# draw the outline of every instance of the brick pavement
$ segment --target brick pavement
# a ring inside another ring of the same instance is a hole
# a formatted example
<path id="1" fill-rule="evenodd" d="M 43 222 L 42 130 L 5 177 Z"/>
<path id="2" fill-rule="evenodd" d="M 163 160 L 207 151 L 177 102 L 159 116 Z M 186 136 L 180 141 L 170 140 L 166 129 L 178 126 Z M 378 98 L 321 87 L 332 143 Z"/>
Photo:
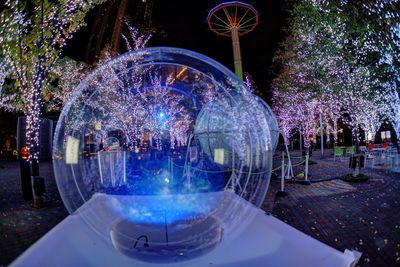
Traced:
<path id="1" fill-rule="evenodd" d="M 46 190 L 47 190 L 44 201 L 47 207 L 37 210 L 31 208 L 31 201 L 23 201 L 21 190 L 21 183 L 19 173 L 19 163 L 15 161 L 8 162 L 0 162 L 5 168 L 0 169 L 0 265 L 7 265 L 69 214 L 64 207 L 61 200 L 56 186 L 51 163 L 42 163 L 40 167 L 40 172 L 41 176 L 45 177 Z"/>
<path id="2" fill-rule="evenodd" d="M 286 189 L 288 196 L 284 198 L 275 197 L 275 193 L 279 188 L 279 181 L 272 181 L 264 206 L 269 211 L 275 216 L 301 231 L 341 251 L 348 249 L 355 249 L 363 253 L 358 265 L 363 267 L 400 266 L 400 173 L 390 173 L 380 170 L 363 169 L 363 173 L 368 173 L 371 178 L 367 182 L 357 183 L 348 183 L 337 179 L 305 185 L 295 184 L 287 184 Z M 332 157 L 322 160 L 318 159 L 319 155 L 315 153 L 313 160 L 318 163 L 310 166 L 311 180 L 338 178 L 341 175 L 349 173 L 347 166 L 348 162 L 333 161 Z"/>
<path id="3" fill-rule="evenodd" d="M 272 181 L 265 203 L 263 208 L 282 220 L 303 232 L 341 251 L 345 249 L 356 249 L 364 253 L 358 265 L 363 267 L 400 266 L 400 198 L 398 193 L 400 189 L 400 175 L 387 173 L 383 171 L 367 170 L 372 178 L 364 183 L 352 184 L 336 179 L 312 184 L 308 186 L 297 184 L 287 184 L 286 190 L 290 194 L 284 198 L 276 198 L 275 194 L 279 188 L 279 181 Z M 45 197 L 48 207 L 38 210 L 34 210 L 30 207 L 30 203 L 22 200 L 20 189 L 19 166 L 18 162 L 8 162 L 3 164 L 6 168 L 0 170 L 0 265 L 5 265 L 9 263 L 58 223 L 68 215 L 57 192 L 51 163 L 41 163 L 41 173 L 46 179 L 47 192 Z M 311 180 L 330 179 L 348 173 L 347 162 L 335 162 L 330 158 L 320 161 L 316 152 L 313 160 L 319 163 L 310 166 Z"/>

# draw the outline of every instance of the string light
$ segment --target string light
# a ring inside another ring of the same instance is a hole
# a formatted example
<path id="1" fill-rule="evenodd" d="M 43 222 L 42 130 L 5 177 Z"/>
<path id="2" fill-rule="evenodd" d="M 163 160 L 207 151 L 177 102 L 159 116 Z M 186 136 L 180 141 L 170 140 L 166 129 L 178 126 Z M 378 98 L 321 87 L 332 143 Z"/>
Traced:
<path id="1" fill-rule="evenodd" d="M 88 11 L 96 5 L 105 1 L 99 0 L 64 1 L 56 2 L 43 0 L 42 5 L 36 5 L 32 12 L 27 13 L 22 8 L 24 5 L 22 1 L 16 1 L 6 1 L 6 8 L 0 13 L 0 47 L 2 51 L 3 60 L 10 71 L 10 75 L 14 75 L 20 92 L 23 97 L 19 98 L 24 103 L 20 107 L 26 116 L 26 138 L 27 146 L 30 150 L 29 159 L 30 162 L 38 163 L 39 159 L 39 137 L 40 119 L 42 104 L 42 90 L 47 78 L 49 72 L 51 68 L 58 59 L 62 50 L 65 46 L 68 39 L 72 38 L 75 32 L 85 25 L 83 20 Z M 9 98 L 1 98 L 1 107 L 7 106 L 16 99 L 16 94 L 12 94 Z"/>
<path id="2" fill-rule="evenodd" d="M 293 128 L 302 128 L 306 148 L 310 145 L 310 135 L 315 142 L 320 114 L 325 124 L 324 128 L 326 135 L 333 134 L 335 143 L 337 143 L 337 124 L 339 119 L 350 126 L 354 135 L 358 140 L 360 129 L 366 133 L 370 132 L 374 137 L 380 126 L 385 121 L 390 121 L 398 130 L 399 118 L 399 98 L 397 93 L 399 81 L 399 70 L 394 67 L 393 61 L 399 59 L 400 37 L 400 23 L 394 19 L 386 21 L 383 19 L 386 15 L 400 17 L 398 11 L 392 13 L 389 1 L 378 1 L 367 6 L 361 12 L 372 15 L 368 19 L 370 23 L 385 24 L 389 32 L 389 40 L 386 36 L 383 42 L 379 37 L 382 32 L 373 32 L 373 26 L 365 25 L 367 31 L 356 34 L 349 32 L 349 24 L 354 23 L 346 12 L 351 4 L 346 1 L 331 3 L 321 0 L 304 0 L 294 7 L 294 18 L 290 28 L 290 33 L 275 57 L 275 61 L 282 67 L 278 76 L 273 82 L 273 109 L 277 115 L 278 123 L 288 139 Z M 374 63 L 366 63 L 372 55 L 379 55 L 379 59 Z M 396 44 L 397 50 L 387 44 Z"/>

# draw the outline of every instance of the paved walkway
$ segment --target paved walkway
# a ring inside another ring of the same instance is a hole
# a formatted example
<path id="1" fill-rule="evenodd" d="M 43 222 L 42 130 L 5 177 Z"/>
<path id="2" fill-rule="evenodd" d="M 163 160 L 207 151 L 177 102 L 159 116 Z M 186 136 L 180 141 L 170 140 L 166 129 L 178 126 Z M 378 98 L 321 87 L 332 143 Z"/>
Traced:
<path id="1" fill-rule="evenodd" d="M 19 162 L 0 162 L 5 168 L 0 168 L 0 265 L 4 265 L 8 264 L 57 224 L 69 214 L 64 207 L 57 190 L 53 173 L 52 166 L 50 163 L 42 163 L 40 167 L 40 173 L 45 179 L 46 189 L 45 202 L 49 206 L 39 210 L 31 209 L 31 201 L 24 201 L 22 197 L 19 170 Z"/>
<path id="2" fill-rule="evenodd" d="M 363 253 L 358 265 L 363 267 L 400 266 L 400 173 L 389 173 L 379 170 L 363 169 L 362 173 L 368 173 L 371 179 L 366 182 L 358 183 L 349 183 L 337 179 L 305 185 L 295 184 L 287 184 L 286 189 L 288 196 L 284 198 L 274 197 L 279 187 L 279 181 L 272 181 L 264 206 L 269 211 L 275 216 L 301 231 L 341 251 L 348 249 L 354 249 Z M 348 161 L 333 161 L 332 157 L 320 161 L 320 153 L 314 152 L 313 160 L 318 163 L 310 166 L 311 180 L 330 179 L 349 173 Z"/>
<path id="3" fill-rule="evenodd" d="M 279 181 L 272 181 L 265 203 L 263 208 L 294 227 L 339 250 L 354 249 L 361 251 L 363 255 L 358 265 L 363 267 L 400 266 L 400 174 L 388 173 L 376 170 L 367 170 L 372 178 L 368 182 L 352 184 L 336 179 L 312 184 L 308 186 L 297 184 L 288 184 L 286 189 L 289 194 L 286 198 L 276 198 L 275 194 L 279 188 Z M 49 207 L 39 210 L 34 210 L 30 207 L 30 203 L 22 200 L 20 189 L 19 166 L 18 162 L 0 163 L 6 167 L 0 170 L 0 265 L 8 264 L 59 222 L 68 215 L 60 199 L 55 183 L 51 164 L 45 162 L 41 166 L 41 173 L 46 179 L 46 201 Z M 313 160 L 318 163 L 310 166 L 311 180 L 332 179 L 349 172 L 347 166 L 348 162 L 335 162 L 329 157 L 323 161 L 319 160 L 319 154 L 315 151 Z"/>

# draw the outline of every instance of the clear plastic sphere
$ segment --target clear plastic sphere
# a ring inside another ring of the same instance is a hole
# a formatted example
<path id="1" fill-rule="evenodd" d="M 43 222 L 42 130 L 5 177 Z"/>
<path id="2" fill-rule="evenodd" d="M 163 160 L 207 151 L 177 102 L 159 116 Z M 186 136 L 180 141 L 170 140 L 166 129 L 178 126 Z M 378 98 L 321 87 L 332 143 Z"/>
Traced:
<path id="1" fill-rule="evenodd" d="M 123 253 L 139 260 L 161 262 L 173 262 L 191 259 L 208 252 L 220 243 L 234 237 L 252 218 L 254 210 L 248 203 L 259 206 L 263 203 L 268 188 L 272 165 L 272 156 L 277 137 L 274 133 L 276 122 L 267 105 L 253 95 L 233 73 L 215 61 L 200 54 L 182 49 L 161 47 L 146 49 L 121 55 L 100 66 L 82 81 L 63 110 L 57 125 L 54 143 L 53 159 L 57 184 L 65 205 L 70 213 L 80 217 L 107 242 Z"/>

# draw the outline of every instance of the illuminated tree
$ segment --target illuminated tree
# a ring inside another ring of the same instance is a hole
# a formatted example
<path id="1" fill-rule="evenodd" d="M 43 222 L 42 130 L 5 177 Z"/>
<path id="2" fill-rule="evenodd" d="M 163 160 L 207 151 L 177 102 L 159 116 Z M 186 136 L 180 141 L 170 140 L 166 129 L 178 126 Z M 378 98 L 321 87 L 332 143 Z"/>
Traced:
<path id="1" fill-rule="evenodd" d="M 33 169 L 34 175 L 38 173 L 37 165 L 38 167 L 39 153 L 38 147 L 39 137 L 39 119 L 41 112 L 42 104 L 42 90 L 47 78 L 49 70 L 58 59 L 62 50 L 68 39 L 72 38 L 73 34 L 84 25 L 84 18 L 88 11 L 95 5 L 104 2 L 104 0 L 93 0 L 59 1 L 38 0 L 34 1 L 7 1 L 5 5 L 6 9 L 0 14 L 0 44 L 2 56 L 10 70 L 10 74 L 15 77 L 17 84 L 17 89 L 21 92 L 23 104 L 23 110 L 26 116 L 26 140 L 29 151 L 29 160 Z"/>
<path id="2" fill-rule="evenodd" d="M 17 111 L 19 106 L 19 94 L 15 92 L 15 91 L 12 85 L 9 85 L 5 83 L 6 79 L 10 76 L 9 68 L 6 61 L 4 59 L 0 61 L 0 109 L 1 109 L 12 112 L 13 111 Z"/>
<path id="3" fill-rule="evenodd" d="M 42 86 L 42 97 L 41 101 L 42 109 L 47 112 L 52 111 L 60 111 L 70 96 L 73 91 L 80 82 L 92 69 L 117 55 L 118 53 L 111 51 L 107 45 L 102 52 L 98 62 L 91 66 L 82 62 L 78 62 L 67 57 L 61 58 L 49 68 L 47 77 Z M 24 112 L 25 106 L 23 93 L 20 89 L 15 76 L 10 75 L 5 60 L 0 65 L 0 108 L 9 111 Z M 126 22 L 126 26 L 129 33 L 128 37 L 123 35 L 128 51 L 138 50 L 145 47 L 152 35 L 141 34 L 139 30 Z M 8 83 L 4 84 L 5 78 L 8 78 Z"/>
<path id="4" fill-rule="evenodd" d="M 342 113 L 344 116 L 344 122 L 348 124 L 351 128 L 355 137 L 356 145 L 358 145 L 359 139 L 359 129 L 363 130 L 366 136 L 365 140 L 368 140 L 367 136 L 370 135 L 373 141 L 377 132 L 384 121 L 389 121 L 391 114 L 391 98 L 396 89 L 385 86 L 385 82 L 380 82 L 379 79 L 374 78 L 370 70 L 367 67 L 359 66 L 352 69 L 347 77 L 347 84 L 348 90 L 341 91 L 341 95 L 343 106 Z"/>
<path id="5" fill-rule="evenodd" d="M 69 58 L 65 57 L 57 61 L 57 63 L 53 65 L 49 72 L 48 83 L 44 86 L 42 95 L 43 105 L 46 111 L 60 111 L 70 97 L 72 93 L 75 88 L 86 75 L 89 68 L 83 63 L 78 62 Z M 53 82 L 57 84 L 53 86 Z"/>
<path id="6" fill-rule="evenodd" d="M 141 33 L 139 29 L 133 26 L 126 20 L 125 19 L 125 24 L 128 30 L 129 34 L 129 36 L 122 34 L 122 36 L 125 42 L 126 48 L 127 46 L 127 51 L 135 51 L 143 48 L 146 47 L 149 41 L 152 36 L 151 34 L 145 34 Z"/>
<path id="7" fill-rule="evenodd" d="M 250 91 L 260 97 L 262 97 L 263 94 L 262 93 L 257 86 L 252 77 L 248 72 L 245 72 L 244 75 L 244 79 L 243 81 L 246 88 L 250 89 Z"/>
<path id="8" fill-rule="evenodd" d="M 293 18 L 288 30 L 288 36 L 273 60 L 279 68 L 278 76 L 274 82 L 274 90 L 288 92 L 286 101 L 277 101 L 287 106 L 294 94 L 308 92 L 312 94 L 315 101 L 319 102 L 318 111 L 323 117 L 325 122 L 325 132 L 333 130 L 336 143 L 337 120 L 341 117 L 350 125 L 355 136 L 359 136 L 360 129 L 368 131 L 376 131 L 382 121 L 388 118 L 388 96 L 395 90 L 400 79 L 398 74 L 400 41 L 399 34 L 399 4 L 395 1 L 377 1 L 373 2 L 355 1 L 343 1 L 303 0 L 294 5 Z M 290 109 L 277 107 L 276 110 L 288 110 Z M 302 106 L 299 101 L 296 106 Z M 355 139 L 358 148 L 358 138 Z"/>
<path id="9" fill-rule="evenodd" d="M 155 140 L 155 144 L 158 149 L 161 149 L 161 143 L 162 135 L 169 134 L 172 148 L 175 146 L 175 142 L 180 146 L 185 145 L 188 138 L 187 134 L 192 120 L 188 112 L 181 103 L 184 100 L 182 95 L 173 91 L 169 85 L 172 80 L 172 76 L 169 76 L 164 79 L 156 73 L 146 78 L 151 82 L 144 88 L 141 73 L 140 71 L 138 75 L 134 74 L 129 77 L 124 77 L 118 76 L 117 80 L 113 80 L 101 87 L 102 101 L 106 102 L 102 105 L 109 108 L 104 111 L 112 119 L 109 128 L 122 129 L 126 134 L 126 141 L 125 145 L 134 150 L 138 149 L 142 144 L 145 135 L 149 136 L 149 140 Z M 120 82 L 125 83 L 129 82 L 130 86 L 118 91 L 114 90 L 115 84 Z"/>
<path id="10" fill-rule="evenodd" d="M 400 100 L 399 95 L 397 91 L 394 91 L 390 97 L 391 103 L 390 108 L 391 106 L 390 120 L 396 133 L 398 139 L 399 137 L 400 139 Z"/>
<path id="11" fill-rule="evenodd" d="M 288 142 L 290 140 L 292 129 L 298 128 L 298 121 L 293 118 L 297 118 L 297 114 L 296 103 L 291 102 L 294 98 L 290 97 L 290 93 L 280 91 L 276 89 L 273 93 L 273 102 L 272 109 L 275 115 L 280 129 L 285 137 L 283 141 Z M 287 142 L 286 145 L 290 145 Z"/>
<path id="12" fill-rule="evenodd" d="M 327 92 L 320 96 L 320 100 L 322 104 L 322 113 L 323 119 L 325 123 L 325 130 L 327 138 L 327 143 L 330 143 L 330 134 L 334 135 L 333 136 L 333 143 L 335 147 L 337 144 L 338 122 L 339 119 L 341 118 L 342 102 L 339 96 L 332 92 L 327 91 Z"/>
<path id="13" fill-rule="evenodd" d="M 65 104 L 72 92 L 82 79 L 96 67 L 104 63 L 113 57 L 118 55 L 117 51 L 112 51 L 108 45 L 102 51 L 98 62 L 90 66 L 84 63 L 74 61 L 74 60 L 67 58 L 60 59 L 49 71 L 50 81 L 44 88 L 43 98 L 46 110 L 51 111 L 60 111 Z M 125 24 L 128 30 L 129 35 L 122 35 L 126 46 L 126 51 L 134 51 L 145 48 L 152 35 L 148 34 L 143 34 L 136 28 L 125 21 Z M 57 86 L 53 87 L 51 85 L 51 80 L 57 81 Z M 109 75 L 114 75 L 113 73 Z"/>

